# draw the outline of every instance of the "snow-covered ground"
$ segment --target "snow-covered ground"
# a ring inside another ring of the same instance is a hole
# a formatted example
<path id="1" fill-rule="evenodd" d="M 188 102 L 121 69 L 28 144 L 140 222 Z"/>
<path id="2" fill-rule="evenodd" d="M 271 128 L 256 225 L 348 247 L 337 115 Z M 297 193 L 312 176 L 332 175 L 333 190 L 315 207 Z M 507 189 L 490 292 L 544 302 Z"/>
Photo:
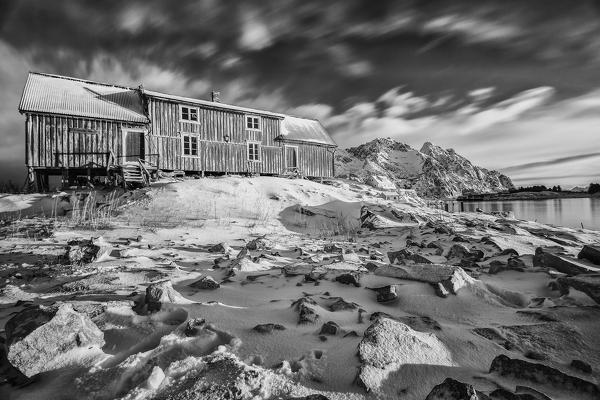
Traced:
<path id="1" fill-rule="evenodd" d="M 534 390 L 555 399 L 596 399 L 600 358 L 600 309 L 592 298 L 579 290 L 561 291 L 550 284 L 563 274 L 534 255 L 539 246 L 547 253 L 562 252 L 565 259 L 578 254 L 584 244 L 600 243 L 599 232 L 558 228 L 479 213 L 452 214 L 425 207 L 418 198 L 384 201 L 373 188 L 348 181 L 317 182 L 266 177 L 221 177 L 164 183 L 121 203 L 117 214 L 92 230 L 76 225 L 68 215 L 41 231 L 35 227 L 48 219 L 18 220 L 0 227 L 0 320 L 7 353 L 0 355 L 0 371 L 7 381 L 0 385 L 0 399 L 140 399 L 301 398 L 317 392 L 330 399 L 388 398 L 423 399 L 448 377 L 499 399 L 501 388 L 513 393 Z M 537 373 L 537 381 L 522 371 L 511 375 L 489 366 L 501 354 L 552 368 L 564 374 L 551 380 L 549 371 Z M 39 196 L 2 197 L 1 211 L 27 211 L 46 199 Z M 592 366 L 592 374 L 570 366 L 573 359 Z M 387 252 L 399 252 L 393 265 Z M 17 349 L 35 348 L 27 357 Z M 382 227 L 368 230 L 365 220 Z M 91 238 L 97 249 L 89 243 L 71 241 Z M 581 268 L 597 268 L 584 259 Z M 29 378 L 10 368 L 9 362 L 26 374 Z M 91 247 L 91 259 L 83 257 Z"/>

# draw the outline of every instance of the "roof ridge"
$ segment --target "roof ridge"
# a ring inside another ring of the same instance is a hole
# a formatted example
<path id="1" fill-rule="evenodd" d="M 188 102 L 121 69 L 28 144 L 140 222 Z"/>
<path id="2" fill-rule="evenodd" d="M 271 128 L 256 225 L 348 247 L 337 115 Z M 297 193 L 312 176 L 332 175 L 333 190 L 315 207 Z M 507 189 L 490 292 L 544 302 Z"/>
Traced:
<path id="1" fill-rule="evenodd" d="M 34 71 L 29 71 L 29 75 L 38 75 L 50 77 L 59 79 L 68 80 L 74 81 L 103 86 L 120 88 L 125 89 L 132 90 L 136 90 L 139 88 L 135 88 L 127 86 L 115 84 L 100 82 L 91 80 L 61 75 Z"/>

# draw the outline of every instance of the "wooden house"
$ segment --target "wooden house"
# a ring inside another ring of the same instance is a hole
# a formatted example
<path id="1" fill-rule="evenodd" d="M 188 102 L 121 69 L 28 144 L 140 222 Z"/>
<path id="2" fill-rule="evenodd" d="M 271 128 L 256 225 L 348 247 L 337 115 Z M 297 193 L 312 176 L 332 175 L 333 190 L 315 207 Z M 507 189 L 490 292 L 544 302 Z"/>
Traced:
<path id="1" fill-rule="evenodd" d="M 187 174 L 247 174 L 280 175 L 292 173 L 311 178 L 326 178 L 334 176 L 334 153 L 337 146 L 320 123 L 316 120 L 295 117 L 279 113 L 172 95 L 149 90 L 100 83 L 49 74 L 29 73 L 18 110 L 25 115 L 26 163 L 32 181 L 37 182 L 38 190 L 47 190 L 49 175 L 61 176 L 63 180 L 71 182 L 77 177 L 107 176 L 116 171 L 125 182 L 147 183 L 152 171 L 182 171 Z"/>

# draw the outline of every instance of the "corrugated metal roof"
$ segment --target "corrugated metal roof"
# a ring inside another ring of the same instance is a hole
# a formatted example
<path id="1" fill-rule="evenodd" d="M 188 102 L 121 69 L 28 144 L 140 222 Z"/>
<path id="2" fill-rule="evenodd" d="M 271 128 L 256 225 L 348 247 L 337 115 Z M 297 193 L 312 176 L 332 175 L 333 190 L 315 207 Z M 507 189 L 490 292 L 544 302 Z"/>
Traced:
<path id="1" fill-rule="evenodd" d="M 224 103 L 202 100 L 186 97 L 168 94 L 150 90 L 144 90 L 144 94 L 149 96 L 167 100 L 171 100 L 180 103 L 186 103 L 209 107 L 237 111 L 244 113 L 270 116 L 278 118 L 285 118 L 284 114 L 277 113 L 268 111 L 232 105 Z"/>
<path id="2" fill-rule="evenodd" d="M 104 119 L 142 123 L 148 122 L 148 118 L 144 114 L 142 101 L 138 93 L 135 89 L 92 82 L 78 79 L 39 73 L 29 73 L 19 108 L 20 112 L 36 112 Z"/>
<path id="3" fill-rule="evenodd" d="M 282 122 L 282 129 L 281 131 L 283 139 L 303 141 L 333 146 L 338 146 L 329 135 L 323 126 L 316 120 L 302 118 L 290 116 L 286 116 Z"/>

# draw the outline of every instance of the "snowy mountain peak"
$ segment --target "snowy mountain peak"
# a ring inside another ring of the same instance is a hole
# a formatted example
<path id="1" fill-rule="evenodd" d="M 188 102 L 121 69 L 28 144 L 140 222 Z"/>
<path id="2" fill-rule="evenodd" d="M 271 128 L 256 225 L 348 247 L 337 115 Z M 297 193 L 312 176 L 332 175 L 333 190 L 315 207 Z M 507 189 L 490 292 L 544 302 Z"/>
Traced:
<path id="1" fill-rule="evenodd" d="M 405 144 L 389 138 L 380 138 L 353 148 L 339 151 L 336 157 L 336 175 L 341 176 L 355 175 L 359 180 L 366 181 L 372 176 L 377 175 L 386 176 L 400 188 L 413 188 L 422 196 L 440 198 L 456 197 L 466 191 L 485 192 L 495 192 L 507 190 L 513 187 L 510 178 L 497 172 L 474 166 L 469 160 L 458 154 L 452 149 L 446 149 L 428 142 L 424 143 L 419 151 Z"/>

